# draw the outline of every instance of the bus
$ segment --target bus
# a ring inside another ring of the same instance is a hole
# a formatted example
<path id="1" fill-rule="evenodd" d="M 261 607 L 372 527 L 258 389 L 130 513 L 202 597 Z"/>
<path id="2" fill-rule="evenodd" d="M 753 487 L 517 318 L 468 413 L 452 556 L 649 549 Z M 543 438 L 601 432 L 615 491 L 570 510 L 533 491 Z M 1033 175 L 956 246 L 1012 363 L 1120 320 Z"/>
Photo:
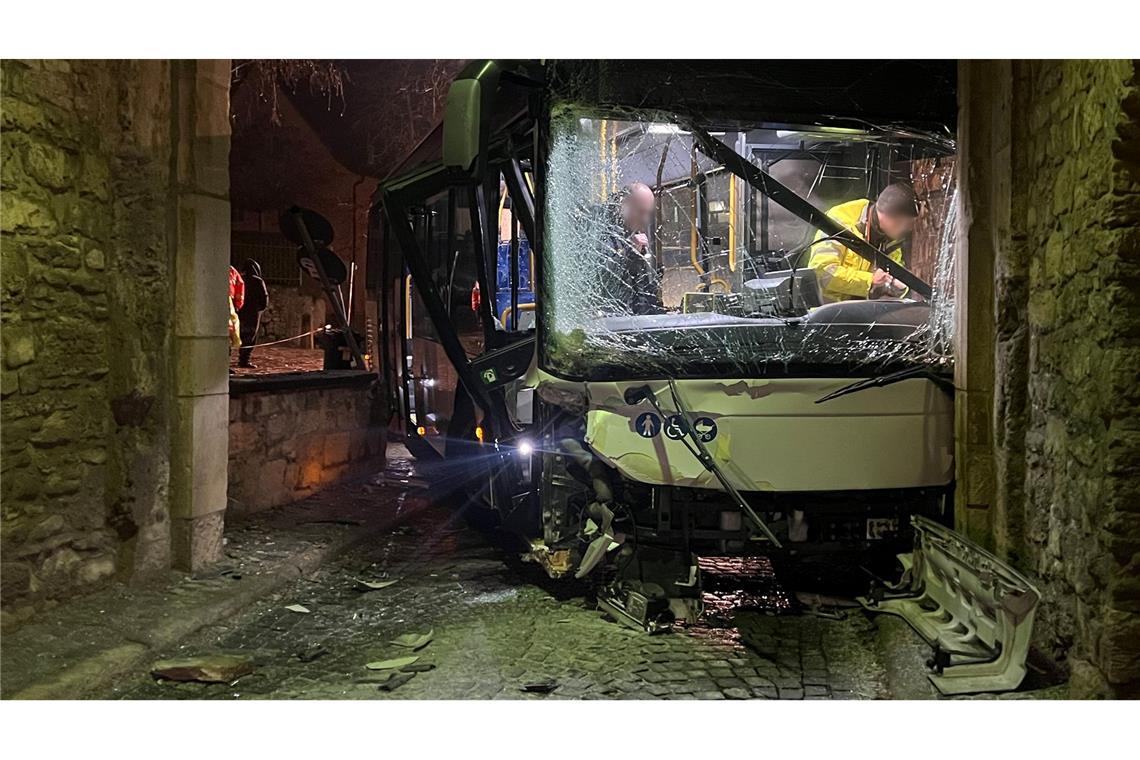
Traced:
<path id="1" fill-rule="evenodd" d="M 925 577 L 923 589 L 901 592 L 911 617 L 929 613 L 933 553 L 953 557 L 954 573 L 968 574 L 981 557 L 953 531 L 954 447 L 954 306 L 957 194 L 954 64 L 949 62 L 825 61 L 477 61 L 451 84 L 443 122 L 376 191 L 370 226 L 382 259 L 380 360 L 397 422 L 413 454 L 461 465 L 470 501 L 520 540 L 521 553 L 555 578 L 597 578 L 599 606 L 616 619 L 652 633 L 701 614 L 700 557 L 763 554 L 802 574 L 821 567 L 882 577 L 901 552 L 927 552 L 910 575 Z M 953 643 L 933 633 L 932 646 L 956 653 L 937 667 L 984 667 L 1020 682 L 1011 636 L 975 621 L 983 594 L 939 596 L 934 606 L 969 624 Z M 892 185 L 911 188 L 919 214 L 902 241 L 877 241 L 869 217 L 881 192 Z M 875 282 L 864 292 L 836 291 L 826 251 Z M 1005 591 L 1029 600 L 1035 592 L 1014 570 L 988 557 Z M 994 612 L 1024 640 L 1025 609 L 1015 621 Z"/>

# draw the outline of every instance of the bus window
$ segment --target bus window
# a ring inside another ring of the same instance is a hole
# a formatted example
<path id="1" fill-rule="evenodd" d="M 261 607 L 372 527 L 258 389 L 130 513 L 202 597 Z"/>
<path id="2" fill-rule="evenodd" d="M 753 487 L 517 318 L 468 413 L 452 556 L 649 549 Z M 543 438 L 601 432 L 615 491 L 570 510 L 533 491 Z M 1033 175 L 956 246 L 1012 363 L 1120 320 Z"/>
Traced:
<path id="1" fill-rule="evenodd" d="M 498 236 L 496 264 L 494 312 L 496 329 L 513 332 L 531 329 L 535 323 L 535 299 L 532 281 L 533 255 L 528 241 L 513 211 L 513 202 L 503 182 L 501 186 L 498 219 Z M 512 239 L 517 241 L 518 280 L 516 288 L 517 294 L 512 294 Z"/>

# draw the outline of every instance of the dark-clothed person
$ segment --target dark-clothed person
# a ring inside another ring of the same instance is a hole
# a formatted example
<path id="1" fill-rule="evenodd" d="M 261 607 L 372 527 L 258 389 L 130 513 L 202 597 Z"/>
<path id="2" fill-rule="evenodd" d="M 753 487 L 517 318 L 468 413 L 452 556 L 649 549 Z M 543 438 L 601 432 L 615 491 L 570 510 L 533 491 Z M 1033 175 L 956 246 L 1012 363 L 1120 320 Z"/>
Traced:
<path id="1" fill-rule="evenodd" d="M 650 314 L 662 312 L 657 271 L 649 245 L 648 232 L 655 205 L 655 198 L 651 189 L 643 183 L 635 182 L 622 189 L 606 207 L 610 259 L 606 265 L 608 276 L 603 286 L 608 306 L 628 314 Z"/>
<path id="2" fill-rule="evenodd" d="M 261 314 L 268 307 L 268 290 L 265 282 L 261 275 L 261 267 L 254 259 L 247 259 L 242 268 L 242 277 L 244 281 L 244 299 L 238 311 L 240 330 L 241 347 L 239 351 L 239 367 L 255 368 L 251 361 L 251 356 L 259 330 Z"/>

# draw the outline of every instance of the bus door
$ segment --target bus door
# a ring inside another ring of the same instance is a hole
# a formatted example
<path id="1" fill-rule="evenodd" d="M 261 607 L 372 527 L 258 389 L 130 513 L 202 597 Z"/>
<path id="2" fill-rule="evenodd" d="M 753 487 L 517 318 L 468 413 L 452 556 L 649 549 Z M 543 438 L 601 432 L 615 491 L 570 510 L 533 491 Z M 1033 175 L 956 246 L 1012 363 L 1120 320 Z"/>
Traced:
<path id="1" fill-rule="evenodd" d="M 522 374 L 529 365 L 533 344 L 533 295 L 528 228 L 533 229 L 533 201 L 521 166 L 506 166 L 508 177 L 496 167 L 493 182 L 449 183 L 443 170 L 426 170 L 421 178 L 384 188 L 382 204 L 407 275 L 397 286 L 404 289 L 405 356 L 401 367 L 409 431 L 428 441 L 442 455 L 450 443 L 511 436 L 501 402 L 502 386 Z M 508 239 L 500 240 L 498 218 L 514 217 L 501 228 L 512 230 Z M 498 214 L 500 207 L 512 213 Z"/>

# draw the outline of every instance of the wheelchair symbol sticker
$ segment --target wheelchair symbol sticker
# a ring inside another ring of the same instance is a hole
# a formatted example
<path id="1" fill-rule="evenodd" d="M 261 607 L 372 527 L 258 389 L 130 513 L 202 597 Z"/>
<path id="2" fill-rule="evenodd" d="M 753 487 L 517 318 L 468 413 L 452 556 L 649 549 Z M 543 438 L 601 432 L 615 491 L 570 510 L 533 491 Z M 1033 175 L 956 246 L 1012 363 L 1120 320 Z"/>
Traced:
<path id="1" fill-rule="evenodd" d="M 666 419 L 664 426 L 664 432 L 667 437 L 672 440 L 681 440 L 686 434 L 686 428 L 687 422 L 682 415 L 672 415 Z"/>
<path id="2" fill-rule="evenodd" d="M 659 433 L 661 428 L 661 419 L 655 414 L 651 412 L 645 412 L 637 417 L 635 421 L 635 430 L 641 437 L 648 438 L 656 437 Z"/>
<path id="3" fill-rule="evenodd" d="M 705 443 L 712 441 L 717 435 L 718 429 L 715 421 L 708 417 L 699 417 L 694 422 L 694 431 L 699 439 Z"/>

